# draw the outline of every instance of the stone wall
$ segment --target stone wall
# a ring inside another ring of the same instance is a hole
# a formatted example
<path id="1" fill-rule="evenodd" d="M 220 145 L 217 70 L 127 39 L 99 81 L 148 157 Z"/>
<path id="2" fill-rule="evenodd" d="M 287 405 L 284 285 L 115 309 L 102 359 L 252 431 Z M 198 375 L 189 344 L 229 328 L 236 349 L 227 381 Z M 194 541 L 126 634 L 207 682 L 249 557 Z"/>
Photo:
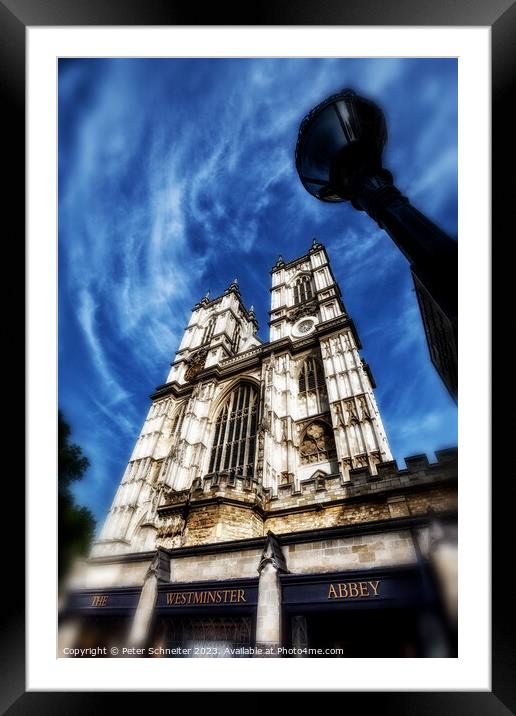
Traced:
<path id="1" fill-rule="evenodd" d="M 282 487 L 276 496 L 256 483 L 237 479 L 232 481 L 226 476 L 211 476 L 194 484 L 193 489 L 171 492 L 168 504 L 160 508 L 163 522 L 177 516 L 177 533 L 170 546 L 172 581 L 177 582 L 204 579 L 230 579 L 256 576 L 261 550 L 254 545 L 235 551 L 235 546 L 226 552 L 174 556 L 174 549 L 260 538 L 270 531 L 278 536 L 342 526 L 368 524 L 368 534 L 283 545 L 289 571 L 297 573 L 341 570 L 412 563 L 415 557 L 409 531 L 387 531 L 382 523 L 379 534 L 370 534 L 371 523 L 406 517 L 457 511 L 457 471 L 456 450 L 437 452 L 438 462 L 429 464 L 425 456 L 406 458 L 406 468 L 400 470 L 394 462 L 378 465 L 378 475 L 373 475 L 366 469 L 350 470 L 351 479 L 346 481 L 338 474 L 307 481 L 297 490 L 293 484 Z M 121 560 L 90 560 L 87 569 L 74 577 L 72 588 L 140 585 L 150 561 Z"/>
<path id="2" fill-rule="evenodd" d="M 329 506 L 320 510 L 309 509 L 299 512 L 292 512 L 277 516 L 272 515 L 266 521 L 266 529 L 276 534 L 280 534 L 317 529 L 361 522 L 386 519 L 390 516 L 385 504 L 367 504 Z"/>
<path id="3" fill-rule="evenodd" d="M 377 567 L 414 564 L 417 560 L 410 532 L 405 530 L 323 540 L 315 542 L 284 545 L 283 550 L 289 572 L 296 573 L 313 573 L 339 571 L 354 569 L 367 569 Z"/>
<path id="4" fill-rule="evenodd" d="M 277 496 L 253 482 L 247 485 L 238 477 L 231 485 L 226 476 L 210 476 L 197 484 L 191 492 L 178 493 L 179 504 L 170 503 L 170 509 L 182 509 L 186 514 L 186 524 L 181 543 L 182 547 L 264 536 L 269 530 L 276 534 L 281 534 L 423 514 L 432 511 L 437 513 L 457 510 L 457 473 L 456 450 L 437 452 L 438 462 L 430 464 L 425 455 L 406 458 L 406 468 L 399 470 L 394 460 L 377 466 L 378 474 L 372 474 L 368 468 L 350 470 L 350 480 L 343 480 L 339 473 L 303 482 L 298 490 L 293 482 L 280 487 Z"/>
<path id="5" fill-rule="evenodd" d="M 430 464 L 424 454 L 406 458 L 406 469 L 399 469 L 395 461 L 381 463 L 376 466 L 377 474 L 372 474 L 368 467 L 349 470 L 349 480 L 343 480 L 342 475 L 338 473 L 304 481 L 298 490 L 293 483 L 279 486 L 277 495 L 268 494 L 266 502 L 266 509 L 271 512 L 307 505 L 314 503 L 318 504 L 334 500 L 371 496 L 377 493 L 399 491 L 405 488 L 416 488 L 457 478 L 457 449 L 450 449 L 436 452 L 437 462 Z"/>
<path id="6" fill-rule="evenodd" d="M 424 514 L 431 510 L 440 512 L 457 509 L 457 494 L 455 488 L 445 487 L 435 488 L 404 495 L 390 496 L 388 490 L 382 494 L 378 494 L 371 500 L 343 502 L 341 504 L 324 506 L 320 502 L 318 506 L 313 507 L 313 501 L 307 501 L 305 511 L 287 511 L 277 517 L 271 509 L 265 523 L 265 532 L 270 530 L 276 534 L 286 533 L 361 523 L 398 517 Z"/>
<path id="7" fill-rule="evenodd" d="M 303 574 L 410 565 L 417 563 L 417 558 L 410 530 L 395 530 L 363 535 L 322 539 L 315 541 L 281 545 L 288 572 L 295 574 Z M 171 582 L 192 582 L 201 580 L 246 578 L 257 577 L 262 548 L 253 548 L 208 554 L 174 557 L 171 553 Z"/>
<path id="8" fill-rule="evenodd" d="M 195 506 L 190 510 L 184 535 L 183 546 L 188 546 L 209 543 L 223 542 L 262 536 L 263 532 L 263 520 L 256 512 L 244 505 L 229 504 L 222 502 Z"/>
<path id="9" fill-rule="evenodd" d="M 69 589 L 74 589 L 101 588 L 113 586 L 121 587 L 138 586 L 142 585 L 145 575 L 151 563 L 151 559 L 134 561 L 123 561 L 125 557 L 121 556 L 119 561 L 106 562 L 90 560 L 89 563 L 77 568 L 67 585 Z"/>
<path id="10" fill-rule="evenodd" d="M 188 582 L 201 580 L 222 579 L 251 578 L 259 576 L 257 571 L 262 549 L 241 550 L 207 555 L 196 555 L 171 558 L 171 582 Z"/>

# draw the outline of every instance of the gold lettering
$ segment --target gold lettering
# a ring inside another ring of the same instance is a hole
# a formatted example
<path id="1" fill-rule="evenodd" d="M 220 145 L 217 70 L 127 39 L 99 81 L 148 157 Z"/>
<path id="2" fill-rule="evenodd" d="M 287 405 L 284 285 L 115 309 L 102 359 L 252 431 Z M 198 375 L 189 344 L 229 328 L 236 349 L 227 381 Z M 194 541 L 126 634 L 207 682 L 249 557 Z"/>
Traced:
<path id="1" fill-rule="evenodd" d="M 337 593 L 333 584 L 330 584 L 329 586 L 328 597 L 327 596 L 328 599 L 337 598 Z"/>
<path id="2" fill-rule="evenodd" d="M 338 588 L 339 586 L 339 598 L 346 598 L 349 596 L 347 588 L 347 585 L 343 583 L 339 583 Z"/>
<path id="3" fill-rule="evenodd" d="M 373 596 L 379 596 L 380 588 L 379 589 L 380 580 L 375 581 L 370 581 L 350 582 L 334 584 L 330 582 L 328 590 L 327 599 L 361 598 Z"/>
<path id="4" fill-rule="evenodd" d="M 199 591 L 179 592 L 170 592 L 166 593 L 166 605 L 172 605 L 199 604 L 231 603 L 246 602 L 245 589 L 232 589 L 230 590 Z M 104 595 L 96 595 L 92 597 L 92 606 L 105 606 L 108 600 L 108 596 Z"/>
<path id="5" fill-rule="evenodd" d="M 379 586 L 380 582 L 379 580 L 374 582 L 370 581 L 369 582 L 369 583 L 374 591 L 374 595 L 377 596 L 379 595 Z"/>
<path id="6" fill-rule="evenodd" d="M 92 597 L 91 606 L 96 607 L 102 607 L 107 605 L 108 600 L 108 596 L 106 595 L 95 595 L 93 596 Z"/>
<path id="7" fill-rule="evenodd" d="M 349 590 L 349 596 L 352 597 L 357 597 L 360 595 L 359 594 L 356 582 L 351 582 L 348 584 Z"/>
<path id="8" fill-rule="evenodd" d="M 360 596 L 361 597 L 365 597 L 369 596 L 369 592 L 367 586 L 367 582 L 359 582 Z"/>

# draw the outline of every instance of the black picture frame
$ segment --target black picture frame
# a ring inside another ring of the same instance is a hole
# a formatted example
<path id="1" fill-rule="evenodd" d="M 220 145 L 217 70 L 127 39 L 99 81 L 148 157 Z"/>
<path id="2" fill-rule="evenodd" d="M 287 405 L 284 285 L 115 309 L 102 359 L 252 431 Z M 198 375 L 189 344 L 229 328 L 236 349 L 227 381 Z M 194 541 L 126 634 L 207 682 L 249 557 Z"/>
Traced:
<path id="1" fill-rule="evenodd" d="M 229 3 L 213 3 L 202 9 L 191 4 L 157 0 L 1 0 L 0 5 L 0 73 L 4 95 L 4 152 L 12 154 L 8 160 L 4 155 L 4 174 L 9 166 L 9 181 L 4 192 L 5 206 L 13 220 L 10 265 L 24 265 L 25 167 L 25 31 L 28 26 L 165 25 L 293 25 L 487 26 L 491 28 L 492 48 L 492 194 L 493 232 L 503 243 L 513 225 L 505 214 L 514 203 L 510 182 L 506 181 L 503 170 L 510 160 L 510 143 L 514 146 L 513 116 L 510 111 L 510 84 L 514 79 L 514 51 L 516 32 L 516 5 L 510 0 L 487 0 L 473 3 L 469 0 L 450 0 L 446 3 L 424 0 L 306 0 L 288 3 L 277 0 L 237 6 Z M 514 627 L 514 593 L 508 585 L 511 569 L 513 503 L 506 494 L 514 480 L 506 468 L 493 472 L 492 516 L 492 692 L 346 692 L 346 711 L 375 709 L 382 714 L 438 715 L 501 716 L 516 711 L 516 631 Z M 23 551 L 23 530 L 19 525 L 16 544 L 5 544 L 3 573 L 9 576 L 3 592 L 9 598 L 9 609 L 4 607 L 2 637 L 3 666 L 0 671 L 2 712 L 15 716 L 22 714 L 98 713 L 117 708 L 120 693 L 72 692 L 25 692 L 25 600 L 23 572 L 20 555 Z M 22 478 L 11 482 L 10 504 L 18 505 L 18 520 L 23 513 L 24 487 Z M 503 435 L 493 433 L 492 455 L 501 450 Z M 138 708 L 139 694 L 131 693 L 132 706 Z M 23 375 L 15 382 L 19 401 L 19 387 L 25 383 Z M 493 311 L 493 330 L 497 325 L 497 311 Z M 497 281 L 497 289 L 503 290 L 503 282 Z M 493 295 L 494 307 L 498 298 L 497 290 Z"/>

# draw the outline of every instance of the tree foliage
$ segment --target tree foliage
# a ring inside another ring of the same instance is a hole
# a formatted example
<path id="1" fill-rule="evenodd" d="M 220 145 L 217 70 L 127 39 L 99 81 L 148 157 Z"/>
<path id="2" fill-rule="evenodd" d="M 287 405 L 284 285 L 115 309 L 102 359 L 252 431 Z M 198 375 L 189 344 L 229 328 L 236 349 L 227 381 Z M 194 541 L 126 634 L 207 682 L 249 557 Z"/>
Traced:
<path id="1" fill-rule="evenodd" d="M 93 539 L 95 528 L 95 518 L 88 508 L 77 505 L 71 489 L 73 483 L 82 479 L 90 463 L 79 445 L 70 442 L 71 429 L 60 410 L 58 416 L 58 572 L 60 580 L 67 573 L 75 558 L 87 554 Z"/>

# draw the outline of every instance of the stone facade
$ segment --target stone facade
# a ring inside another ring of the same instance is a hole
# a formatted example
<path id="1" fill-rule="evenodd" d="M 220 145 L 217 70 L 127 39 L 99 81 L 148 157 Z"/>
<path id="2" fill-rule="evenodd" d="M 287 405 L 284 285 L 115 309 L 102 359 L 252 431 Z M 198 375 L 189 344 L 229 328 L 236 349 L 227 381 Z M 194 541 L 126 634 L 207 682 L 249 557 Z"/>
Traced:
<path id="1" fill-rule="evenodd" d="M 455 449 L 438 452 L 438 462 L 430 463 L 421 456 L 406 459 L 406 468 L 400 471 L 391 461 L 375 476 L 357 470 L 350 481 L 333 487 L 339 476 L 327 478 L 325 486 L 307 480 L 299 494 L 291 495 L 291 485 L 278 496 L 247 490 L 239 500 L 239 484 L 229 488 L 222 482 L 213 489 L 208 480 L 201 489 L 183 492 L 181 503 L 162 506 L 161 513 L 181 510 L 184 528 L 182 544 L 167 550 L 170 557 L 170 577 L 172 582 L 195 582 L 201 574 L 207 580 L 219 578 L 234 579 L 256 576 L 262 551 L 262 541 L 270 531 L 279 536 L 297 534 L 296 544 L 285 544 L 282 548 L 288 571 L 298 573 L 322 572 L 413 563 L 417 561 L 410 529 L 393 530 L 389 522 L 416 519 L 429 526 L 435 516 L 457 514 L 457 463 Z M 151 559 L 149 553 L 141 553 L 141 560 L 125 563 L 109 557 L 98 557 L 89 561 L 89 567 L 78 572 L 73 582 L 73 587 L 92 587 L 141 585 Z M 341 527 L 356 528 L 362 525 L 368 533 L 334 537 L 330 533 Z M 228 551 L 206 554 L 195 553 L 196 545 L 228 545 Z M 244 549 L 229 549 L 229 543 L 246 542 Z M 313 537 L 322 531 L 328 536 Z M 88 576 L 81 582 L 81 574 Z"/>
<path id="2" fill-rule="evenodd" d="M 352 321 L 346 312 L 323 245 L 314 241 L 307 255 L 288 263 L 278 261 L 272 271 L 270 342 L 265 344 L 256 337 L 257 325 L 253 310 L 244 307 L 236 281 L 221 296 L 211 300 L 207 296 L 195 306 L 166 383 L 152 394 L 152 403 L 100 536 L 93 550 L 93 556 L 141 552 L 160 546 L 169 547 L 263 535 L 269 527 L 263 513 L 326 500 L 329 493 L 346 498 L 346 483 L 355 484 L 361 474 L 375 476 L 380 466 L 387 472 L 391 454 L 374 395 L 371 373 L 359 354 L 360 343 Z M 213 449 L 220 415 L 229 396 L 242 384 L 251 386 L 257 397 L 249 469 L 244 477 L 240 463 L 212 472 Z M 284 528 L 297 529 L 295 519 Z M 188 519 L 182 514 L 188 503 Z"/>
<path id="3" fill-rule="evenodd" d="M 406 458 L 401 470 L 392 457 L 374 394 L 374 380 L 359 352 L 361 345 L 352 320 L 347 314 L 324 247 L 314 240 L 307 254 L 287 263 L 280 257 L 272 269 L 270 342 L 259 341 L 254 311 L 244 306 L 236 280 L 222 295 L 211 300 L 207 294 L 195 307 L 167 379 L 151 396 L 152 403 L 104 525 L 88 561 L 78 566 L 70 584 L 79 599 L 104 604 L 97 591 L 115 589 L 112 602 L 138 605 L 132 617 L 131 643 L 142 644 L 152 627 L 154 607 L 162 617 L 161 638 L 173 642 L 178 628 L 163 620 L 166 606 L 190 605 L 190 600 L 240 600 L 241 623 L 211 620 L 212 629 L 250 634 L 253 622 L 256 642 L 275 655 L 290 628 L 293 643 L 306 643 L 308 617 L 295 611 L 296 575 L 316 593 L 318 576 L 343 580 L 346 574 L 372 575 L 377 580 L 350 582 L 349 592 L 375 595 L 381 579 L 394 590 L 392 570 L 400 570 L 399 585 L 423 572 L 421 565 L 433 559 L 435 526 L 457 522 L 457 450 L 436 451 L 437 461 L 430 463 L 423 454 Z M 282 603 L 283 594 L 293 594 L 294 606 Z M 167 598 L 164 591 L 174 585 L 180 589 Z M 448 544 L 446 570 L 453 572 Z M 247 606 L 257 593 L 254 613 Z M 341 580 L 339 589 L 346 595 L 348 588 Z M 224 592 L 216 584 L 230 585 Z"/>

